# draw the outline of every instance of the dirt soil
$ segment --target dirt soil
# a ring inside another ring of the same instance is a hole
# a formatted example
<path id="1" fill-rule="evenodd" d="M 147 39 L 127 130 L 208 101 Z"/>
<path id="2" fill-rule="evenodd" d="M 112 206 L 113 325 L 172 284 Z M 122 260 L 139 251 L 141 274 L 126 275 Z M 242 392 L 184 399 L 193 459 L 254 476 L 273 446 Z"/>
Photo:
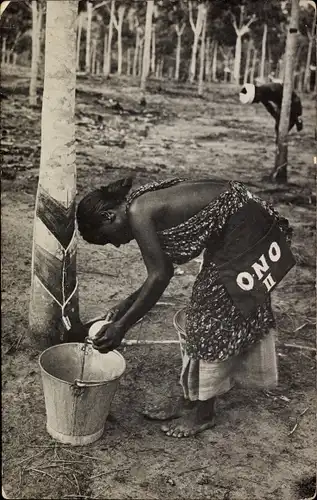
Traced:
<path id="1" fill-rule="evenodd" d="M 180 92 L 172 83 L 152 82 L 144 111 L 139 104 L 140 93 L 135 82 L 128 80 L 79 80 L 76 111 L 77 135 L 78 195 L 82 196 L 91 189 L 128 174 L 134 175 L 136 185 L 152 180 L 176 176 L 199 177 L 217 177 L 244 181 L 256 192 L 273 202 L 280 212 L 290 220 L 294 228 L 294 250 L 298 263 L 272 296 L 277 322 L 279 385 L 275 391 L 259 391 L 236 388 L 220 400 L 218 407 L 217 426 L 193 438 L 179 439 L 167 437 L 160 430 L 160 424 L 147 421 L 142 416 L 143 408 L 179 394 L 180 353 L 177 345 L 121 348 L 127 362 L 127 369 L 114 400 L 103 437 L 93 445 L 76 448 L 55 443 L 46 432 L 45 408 L 38 364 L 38 353 L 28 338 L 28 317 L 32 232 L 40 153 L 40 108 L 30 109 L 27 102 L 27 78 L 20 75 L 2 75 L 2 86 L 10 97 L 2 103 L 2 374 L 3 484 L 9 498 L 38 499 L 163 499 L 168 498 L 246 500 L 292 500 L 312 496 L 315 488 L 315 404 L 316 356 L 315 351 L 284 346 L 295 343 L 313 348 L 315 344 L 315 182 L 313 166 L 313 140 L 314 110 L 312 98 L 304 97 L 304 129 L 302 133 L 291 132 L 289 148 L 289 187 L 285 190 L 262 181 L 274 165 L 274 128 L 271 118 L 260 105 L 243 106 L 238 102 L 237 88 L 215 84 L 207 89 L 204 100 L 197 98 L 191 88 L 183 86 Z M 131 243 L 121 250 L 90 245 L 79 239 L 78 266 L 81 318 L 85 320 L 100 314 L 139 287 L 146 274 L 136 245 Z M 129 338 L 176 339 L 172 315 L 186 304 L 200 263 L 193 261 L 179 269 L 160 302 L 129 334 Z M 125 112 L 112 109 L 108 98 L 118 99 Z"/>

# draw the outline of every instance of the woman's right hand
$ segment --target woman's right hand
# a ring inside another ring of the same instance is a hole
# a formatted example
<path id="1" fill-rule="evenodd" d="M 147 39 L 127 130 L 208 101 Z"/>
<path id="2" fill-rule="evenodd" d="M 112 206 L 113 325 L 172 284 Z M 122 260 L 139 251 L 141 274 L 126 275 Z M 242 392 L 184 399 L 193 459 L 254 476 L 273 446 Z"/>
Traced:
<path id="1" fill-rule="evenodd" d="M 129 307 L 129 304 L 127 300 L 123 300 L 108 311 L 105 317 L 106 320 L 109 321 L 113 322 L 119 320 L 125 313 Z"/>

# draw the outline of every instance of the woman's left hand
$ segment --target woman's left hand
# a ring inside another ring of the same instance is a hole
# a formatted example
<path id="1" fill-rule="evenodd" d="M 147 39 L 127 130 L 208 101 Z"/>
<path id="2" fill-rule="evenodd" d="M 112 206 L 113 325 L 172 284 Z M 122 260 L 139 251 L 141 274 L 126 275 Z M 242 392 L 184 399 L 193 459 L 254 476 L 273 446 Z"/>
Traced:
<path id="1" fill-rule="evenodd" d="M 101 353 L 106 353 L 110 351 L 119 347 L 126 332 L 123 329 L 119 324 L 114 322 L 115 323 L 110 323 L 106 325 L 100 330 L 96 336 L 93 341 L 93 347 Z"/>

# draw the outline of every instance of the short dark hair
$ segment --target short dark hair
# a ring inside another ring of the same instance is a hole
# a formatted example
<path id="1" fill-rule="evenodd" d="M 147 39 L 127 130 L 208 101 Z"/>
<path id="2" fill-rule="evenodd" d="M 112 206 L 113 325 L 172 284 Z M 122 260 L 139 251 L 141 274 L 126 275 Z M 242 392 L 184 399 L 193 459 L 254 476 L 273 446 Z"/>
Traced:
<path id="1" fill-rule="evenodd" d="M 108 211 L 120 205 L 124 201 L 132 186 L 133 181 L 131 177 L 127 177 L 114 182 L 93 191 L 84 196 L 78 205 L 76 215 L 79 231 L 84 238 L 85 239 L 89 239 L 89 235 L 91 235 L 97 231 L 105 220 L 110 219 Z"/>

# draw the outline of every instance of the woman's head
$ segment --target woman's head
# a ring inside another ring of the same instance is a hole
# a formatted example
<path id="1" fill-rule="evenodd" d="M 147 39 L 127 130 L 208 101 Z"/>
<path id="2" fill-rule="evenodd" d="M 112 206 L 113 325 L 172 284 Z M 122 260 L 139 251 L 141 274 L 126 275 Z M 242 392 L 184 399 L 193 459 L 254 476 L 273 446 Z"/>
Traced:
<path id="1" fill-rule="evenodd" d="M 127 222 L 128 222 L 123 203 L 132 186 L 132 178 L 128 177 L 117 181 L 106 186 L 95 190 L 85 196 L 79 203 L 76 214 L 79 231 L 81 235 L 87 242 L 97 244 L 103 245 L 111 243 L 118 247 L 121 243 L 126 243 L 132 239 L 130 233 Z"/>

